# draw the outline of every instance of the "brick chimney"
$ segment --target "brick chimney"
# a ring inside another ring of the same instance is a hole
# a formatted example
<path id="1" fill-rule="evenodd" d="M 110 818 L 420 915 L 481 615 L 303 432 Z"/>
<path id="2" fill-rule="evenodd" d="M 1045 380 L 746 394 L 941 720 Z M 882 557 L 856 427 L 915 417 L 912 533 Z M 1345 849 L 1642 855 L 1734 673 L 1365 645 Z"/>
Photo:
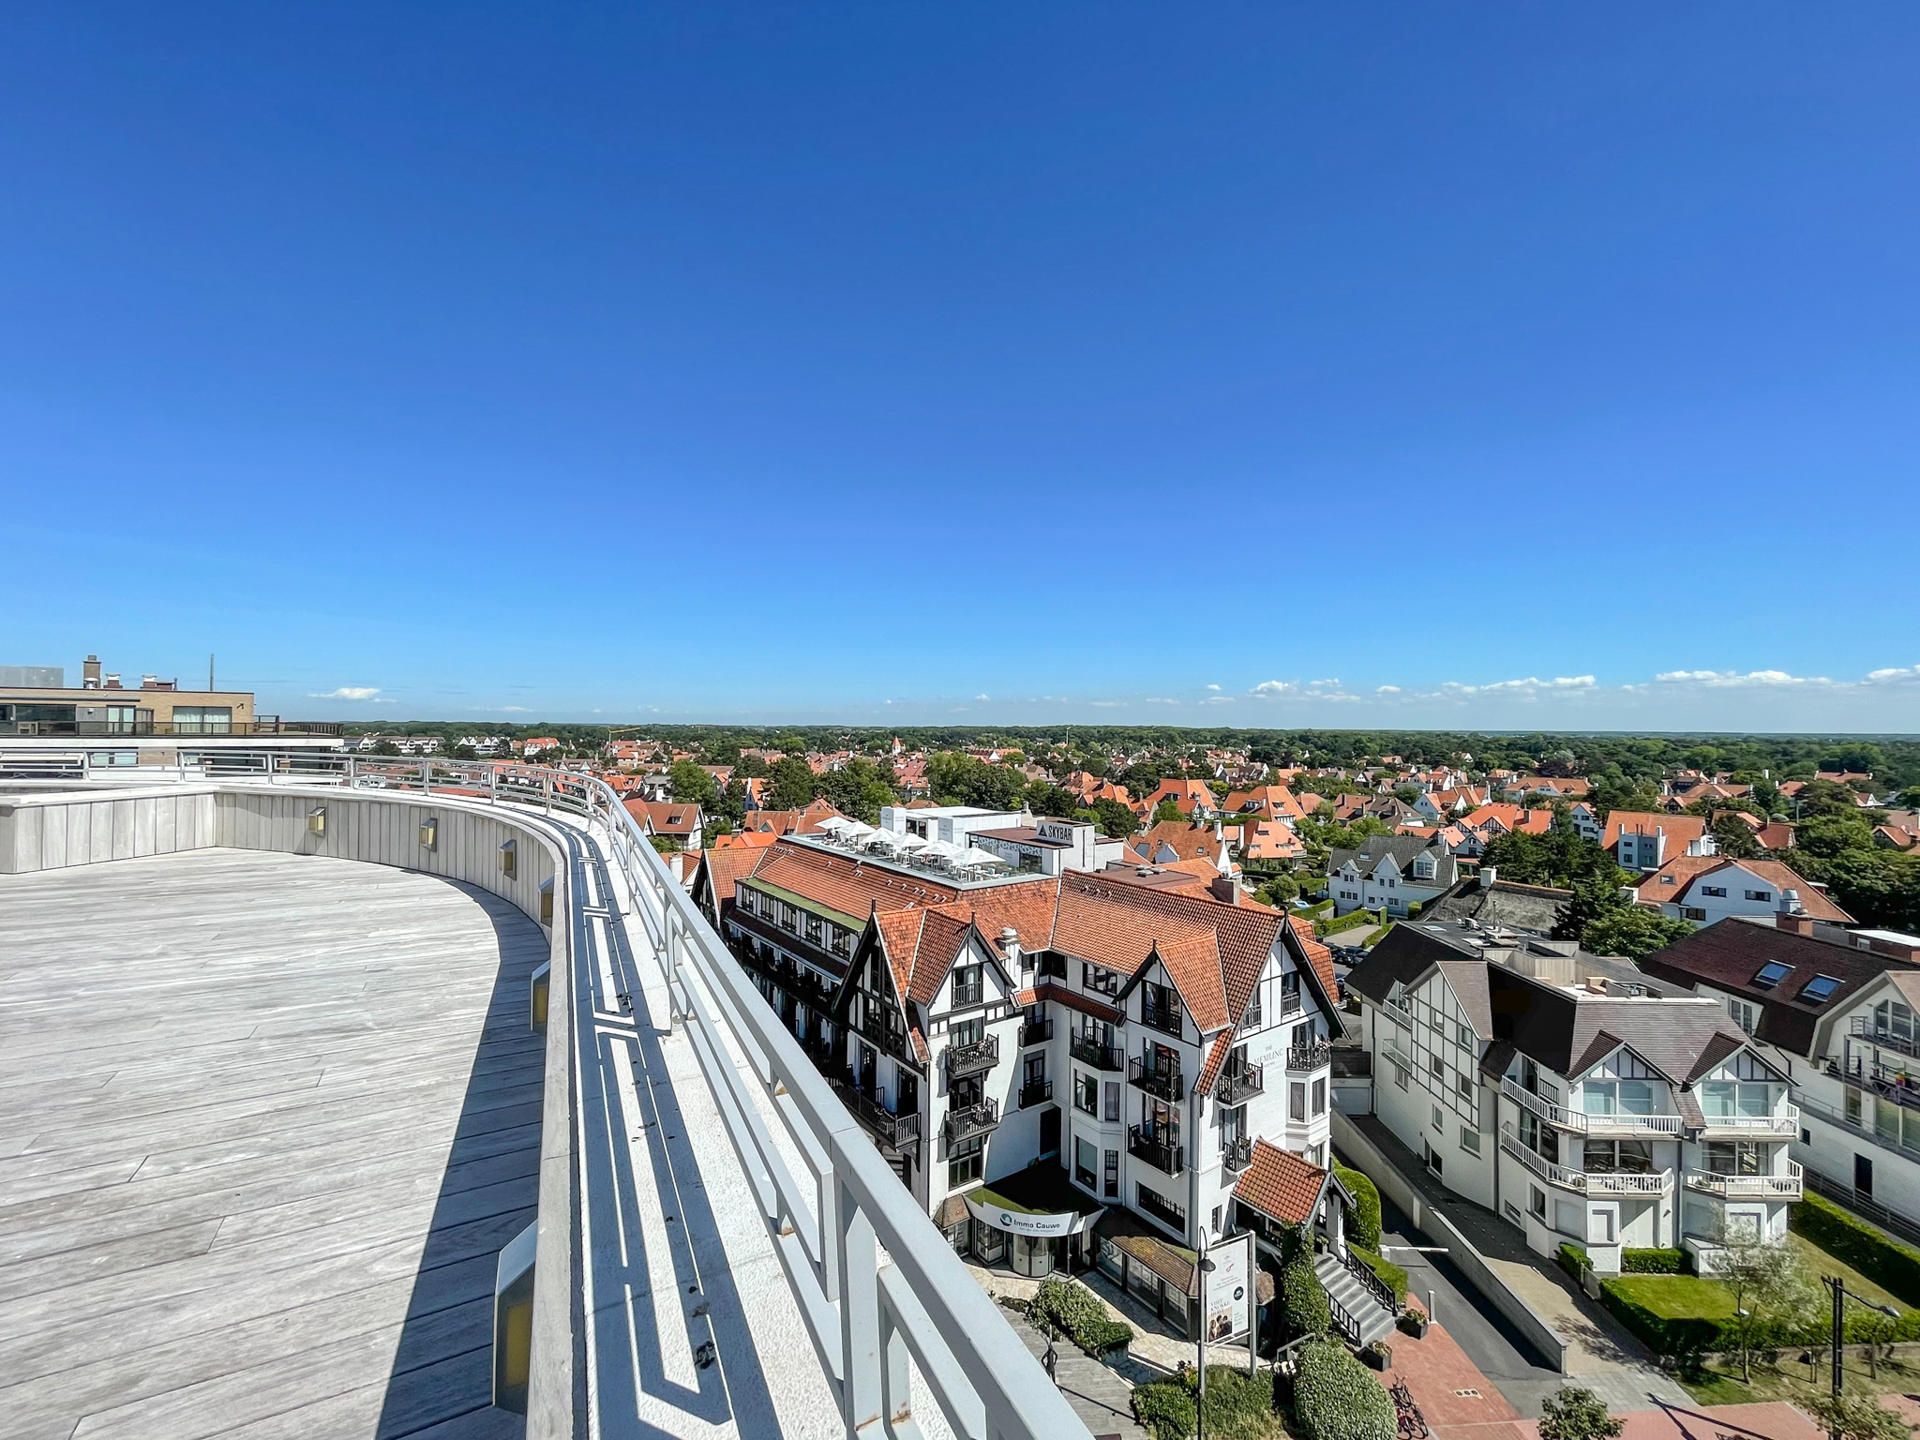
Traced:
<path id="1" fill-rule="evenodd" d="M 91 690 L 101 689 L 102 680 L 102 667 L 97 655 L 88 654 L 83 662 L 83 688 Z"/>
<path id="2" fill-rule="evenodd" d="M 1236 873 L 1215 877 L 1209 884 L 1210 891 L 1214 898 L 1228 904 L 1237 904 L 1242 896 L 1244 888 L 1242 876 Z"/>

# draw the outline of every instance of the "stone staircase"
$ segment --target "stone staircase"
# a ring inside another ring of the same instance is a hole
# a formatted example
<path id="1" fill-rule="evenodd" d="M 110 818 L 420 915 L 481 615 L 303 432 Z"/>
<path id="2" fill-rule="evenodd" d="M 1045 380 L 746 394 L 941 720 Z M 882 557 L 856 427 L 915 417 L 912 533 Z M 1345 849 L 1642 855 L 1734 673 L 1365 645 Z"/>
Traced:
<path id="1" fill-rule="evenodd" d="M 1321 1252 L 1315 1259 L 1316 1274 L 1328 1296 L 1337 1331 L 1357 1345 L 1363 1345 L 1384 1337 L 1393 1329 L 1395 1317 L 1392 1311 L 1330 1252 Z"/>

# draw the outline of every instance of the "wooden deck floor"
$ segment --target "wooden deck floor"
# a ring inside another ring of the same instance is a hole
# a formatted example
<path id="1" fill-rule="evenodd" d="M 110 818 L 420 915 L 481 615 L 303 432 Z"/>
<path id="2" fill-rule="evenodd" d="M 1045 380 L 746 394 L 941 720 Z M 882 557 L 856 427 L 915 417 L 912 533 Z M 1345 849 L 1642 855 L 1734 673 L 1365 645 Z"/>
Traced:
<path id="1" fill-rule="evenodd" d="M 427 876 L 327 859 L 217 850 L 0 879 L 0 1433 L 17 1440 L 427 1436 L 442 1440 L 517 1436 L 521 1422 L 488 1406 L 490 1301 L 497 1249 L 534 1217 L 542 1078 L 540 1042 L 526 1027 L 527 976 L 547 951 L 539 929 L 501 901 Z"/>

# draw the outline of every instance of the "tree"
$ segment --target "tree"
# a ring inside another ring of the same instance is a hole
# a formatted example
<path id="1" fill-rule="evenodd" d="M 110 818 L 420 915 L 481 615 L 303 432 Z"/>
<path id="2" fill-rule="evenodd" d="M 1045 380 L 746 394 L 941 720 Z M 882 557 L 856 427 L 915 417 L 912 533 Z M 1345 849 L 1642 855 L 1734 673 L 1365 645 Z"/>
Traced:
<path id="1" fill-rule="evenodd" d="M 796 755 L 787 755 L 772 766 L 768 778 L 768 808 L 784 810 L 802 809 L 816 797 L 817 778 L 805 760 Z"/>
<path id="2" fill-rule="evenodd" d="M 1732 814 L 1722 813 L 1712 818 L 1709 827 L 1719 854 L 1736 859 L 1759 858 L 1763 853 L 1752 827 Z"/>
<path id="3" fill-rule="evenodd" d="M 1818 1303 L 1812 1280 L 1795 1249 L 1783 1243 L 1770 1243 L 1759 1235 L 1751 1234 L 1727 1238 L 1718 1258 L 1715 1274 L 1727 1291 L 1735 1309 L 1744 1382 L 1750 1380 L 1751 1335 L 1756 1322 L 1777 1318 L 1785 1319 L 1814 1310 Z"/>
<path id="4" fill-rule="evenodd" d="M 1876 1398 L 1855 1393 L 1844 1392 L 1838 1397 L 1827 1394 L 1801 1401 L 1802 1408 L 1835 1440 L 1909 1440 L 1914 1430 L 1904 1417 L 1880 1404 Z"/>
<path id="5" fill-rule="evenodd" d="M 1678 943 L 1695 931 L 1691 922 L 1636 904 L 1622 903 L 1605 910 L 1587 924 L 1579 939 L 1583 948 L 1594 954 L 1623 956 L 1635 961 Z"/>
<path id="6" fill-rule="evenodd" d="M 1184 822 L 1187 817 L 1183 814 L 1174 800 L 1170 798 L 1160 802 L 1152 814 L 1152 822 L 1156 824 L 1171 822 Z"/>
<path id="7" fill-rule="evenodd" d="M 704 810 L 714 809 L 719 798 L 719 787 L 715 777 L 709 772 L 691 761 L 683 760 L 674 763 L 669 769 L 669 785 L 672 798 L 677 802 L 698 805 Z"/>
<path id="8" fill-rule="evenodd" d="M 1622 1432 L 1623 1422 L 1609 1414 L 1604 1403 L 1596 1393 L 1582 1386 L 1568 1385 L 1546 1399 L 1537 1428 L 1540 1440 L 1609 1440 Z"/>
<path id="9" fill-rule="evenodd" d="M 1133 811 L 1117 800 L 1103 798 L 1093 802 L 1091 809 L 1097 818 L 1101 833 L 1118 838 L 1130 836 L 1138 826 L 1138 820 Z"/>

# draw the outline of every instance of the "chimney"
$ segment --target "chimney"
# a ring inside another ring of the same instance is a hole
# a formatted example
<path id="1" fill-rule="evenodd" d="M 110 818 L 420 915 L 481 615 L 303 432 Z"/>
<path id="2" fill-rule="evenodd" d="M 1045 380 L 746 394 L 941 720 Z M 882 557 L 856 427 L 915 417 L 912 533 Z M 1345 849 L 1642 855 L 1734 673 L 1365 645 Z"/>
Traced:
<path id="1" fill-rule="evenodd" d="M 83 663 L 83 688 L 93 690 L 101 689 L 102 675 L 101 663 L 96 655 L 88 654 Z"/>
<path id="2" fill-rule="evenodd" d="M 1021 950 L 1018 930 L 1009 924 L 1001 929 L 999 936 L 1000 946 L 1009 963 L 1016 963 L 1020 960 Z"/>
<path id="3" fill-rule="evenodd" d="M 1216 877 L 1209 883 L 1210 892 L 1216 899 L 1228 904 L 1238 904 L 1243 892 L 1243 882 L 1240 874 L 1235 873 Z"/>
<path id="4" fill-rule="evenodd" d="M 1480 872 L 1480 889 L 1485 890 L 1491 890 L 1496 885 L 1498 870 L 1493 866 L 1483 866 Z"/>

